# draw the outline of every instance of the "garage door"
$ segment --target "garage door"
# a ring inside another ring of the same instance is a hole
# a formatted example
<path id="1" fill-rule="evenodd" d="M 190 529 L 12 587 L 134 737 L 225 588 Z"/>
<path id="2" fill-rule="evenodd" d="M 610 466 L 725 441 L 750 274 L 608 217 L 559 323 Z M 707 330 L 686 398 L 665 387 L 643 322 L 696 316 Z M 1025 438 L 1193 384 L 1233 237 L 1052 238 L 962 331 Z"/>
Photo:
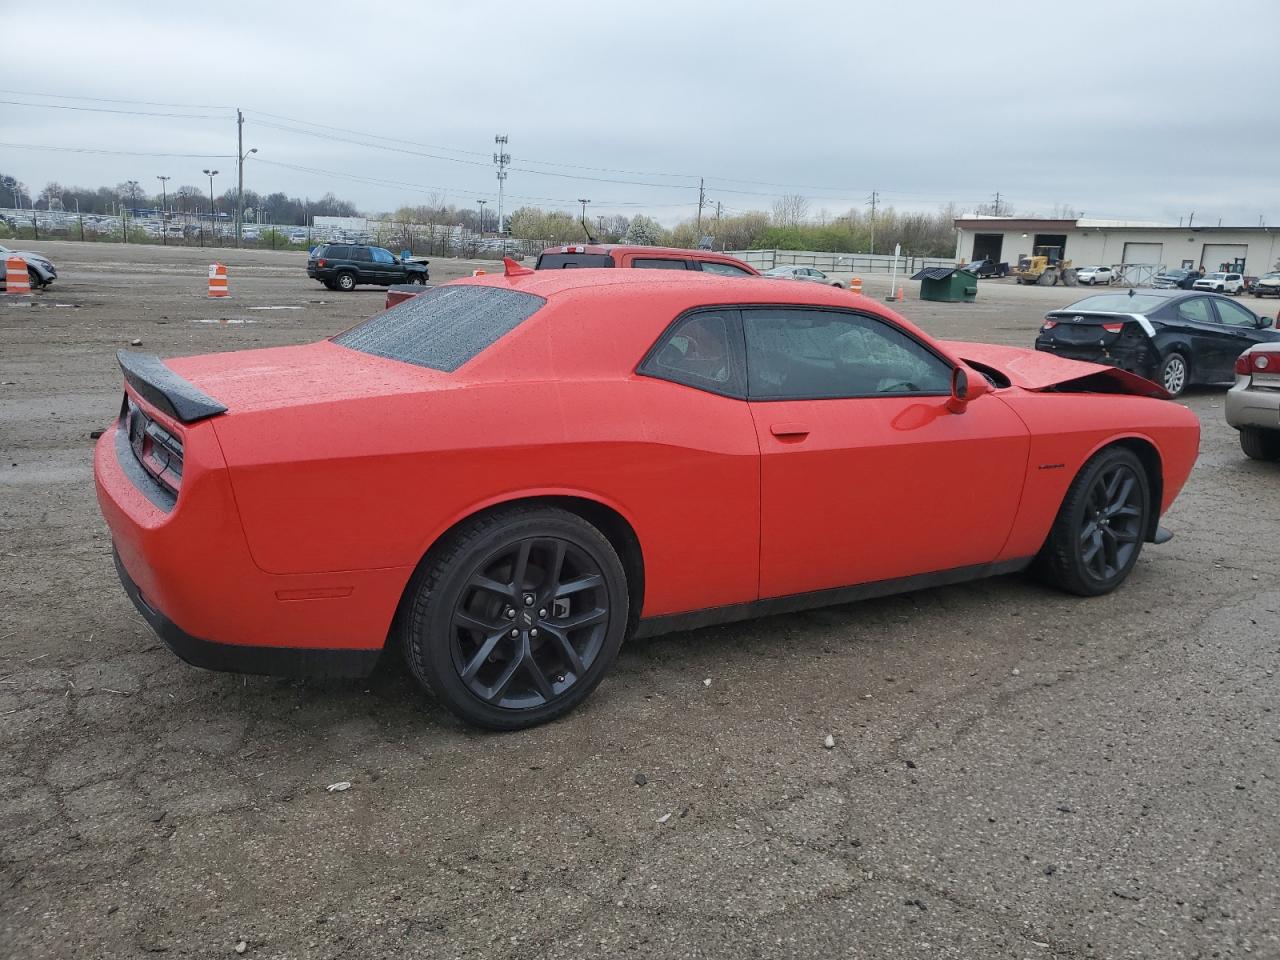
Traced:
<path id="1" fill-rule="evenodd" d="M 1126 242 L 1124 245 L 1123 264 L 1137 264 L 1162 265 L 1163 243 L 1144 243 Z"/>
<path id="2" fill-rule="evenodd" d="M 1243 262 L 1247 256 L 1248 244 L 1210 244 L 1206 243 L 1203 247 L 1202 263 L 1206 271 L 1211 272 L 1220 270 L 1224 264 L 1228 265 L 1225 269 L 1236 270 L 1236 260 L 1240 261 L 1241 270 L 1243 267 Z"/>

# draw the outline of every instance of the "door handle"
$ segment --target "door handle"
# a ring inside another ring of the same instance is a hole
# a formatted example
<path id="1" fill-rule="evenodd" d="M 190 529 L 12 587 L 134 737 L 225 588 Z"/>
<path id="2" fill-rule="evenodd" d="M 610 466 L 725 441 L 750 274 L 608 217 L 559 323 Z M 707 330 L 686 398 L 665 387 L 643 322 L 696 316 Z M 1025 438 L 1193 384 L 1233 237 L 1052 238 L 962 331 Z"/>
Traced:
<path id="1" fill-rule="evenodd" d="M 792 438 L 797 439 L 802 438 L 808 435 L 810 431 L 806 424 L 795 422 L 783 422 L 770 425 L 770 430 L 773 435 L 780 438 Z"/>

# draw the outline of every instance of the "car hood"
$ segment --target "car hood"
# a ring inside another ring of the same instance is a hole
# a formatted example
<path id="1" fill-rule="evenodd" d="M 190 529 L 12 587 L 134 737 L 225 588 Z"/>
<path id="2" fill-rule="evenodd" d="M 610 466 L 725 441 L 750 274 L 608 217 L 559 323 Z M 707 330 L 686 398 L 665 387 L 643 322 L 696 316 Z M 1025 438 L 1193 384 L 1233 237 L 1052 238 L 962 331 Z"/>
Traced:
<path id="1" fill-rule="evenodd" d="M 425 391 L 442 387 L 450 382 L 445 373 L 362 353 L 326 341 L 311 344 L 183 357 L 164 361 L 168 368 L 226 407 L 230 415 L 311 404 Z"/>
<path id="2" fill-rule="evenodd" d="M 993 368 L 1004 375 L 1013 385 L 1031 391 L 1047 391 L 1071 385 L 1079 389 L 1088 389 L 1091 382 L 1097 384 L 1099 392 L 1124 393 L 1166 399 L 1170 396 L 1160 385 L 1118 368 L 1068 359 L 1048 353 L 1029 349 L 970 342 L 942 341 L 942 345 L 954 356 L 966 362 Z"/>

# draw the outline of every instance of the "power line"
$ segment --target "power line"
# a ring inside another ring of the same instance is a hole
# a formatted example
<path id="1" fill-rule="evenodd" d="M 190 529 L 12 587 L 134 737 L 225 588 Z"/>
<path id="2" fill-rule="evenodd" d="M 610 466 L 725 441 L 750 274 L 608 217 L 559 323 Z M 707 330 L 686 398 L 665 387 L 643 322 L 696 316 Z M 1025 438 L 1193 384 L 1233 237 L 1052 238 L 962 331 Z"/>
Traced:
<path id="1" fill-rule="evenodd" d="M 200 109 L 232 109 L 228 106 L 218 105 L 156 102 L 127 99 L 118 99 L 43 93 L 27 91 L 0 89 L 0 94 L 23 96 L 31 96 L 56 99 L 78 100 L 92 102 L 128 104 L 177 108 Z"/>
<path id="2" fill-rule="evenodd" d="M 216 120 L 226 119 L 226 117 L 200 114 L 161 113 L 94 107 L 77 106 L 64 104 L 31 103 L 9 100 L 0 100 L 0 104 L 12 105 L 45 109 L 59 109 L 83 112 L 95 112 L 115 114 L 153 117 Z"/>
<path id="3" fill-rule="evenodd" d="M 45 151 L 109 155 L 176 158 L 199 158 L 208 159 L 233 158 L 235 154 L 173 153 L 111 150 L 86 147 L 75 147 L 12 143 L 0 143 L 0 147 Z"/>

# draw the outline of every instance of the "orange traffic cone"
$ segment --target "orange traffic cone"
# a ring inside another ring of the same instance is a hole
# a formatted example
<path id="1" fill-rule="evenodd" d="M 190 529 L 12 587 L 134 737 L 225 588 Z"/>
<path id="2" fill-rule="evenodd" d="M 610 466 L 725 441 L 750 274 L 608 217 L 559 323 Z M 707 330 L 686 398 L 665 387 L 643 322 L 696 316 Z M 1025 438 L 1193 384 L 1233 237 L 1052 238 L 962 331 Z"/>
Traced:
<path id="1" fill-rule="evenodd" d="M 487 274 L 487 271 L 480 269 L 474 269 L 472 275 L 474 277 L 483 276 Z"/>
<path id="2" fill-rule="evenodd" d="M 208 276 L 208 298 L 214 298 L 229 297 L 229 281 L 225 264 L 210 264 Z"/>
<path id="3" fill-rule="evenodd" d="M 904 287 L 903 285 L 899 285 L 897 298 L 899 302 L 903 301 L 905 298 Z"/>
<path id="4" fill-rule="evenodd" d="M 6 295 L 26 296 L 31 294 L 30 278 L 25 260 L 18 256 L 11 256 L 5 259 L 5 271 Z"/>
<path id="5" fill-rule="evenodd" d="M 855 277 L 851 279 L 849 288 L 851 292 L 858 296 L 862 294 L 863 283 L 860 277 Z"/>

